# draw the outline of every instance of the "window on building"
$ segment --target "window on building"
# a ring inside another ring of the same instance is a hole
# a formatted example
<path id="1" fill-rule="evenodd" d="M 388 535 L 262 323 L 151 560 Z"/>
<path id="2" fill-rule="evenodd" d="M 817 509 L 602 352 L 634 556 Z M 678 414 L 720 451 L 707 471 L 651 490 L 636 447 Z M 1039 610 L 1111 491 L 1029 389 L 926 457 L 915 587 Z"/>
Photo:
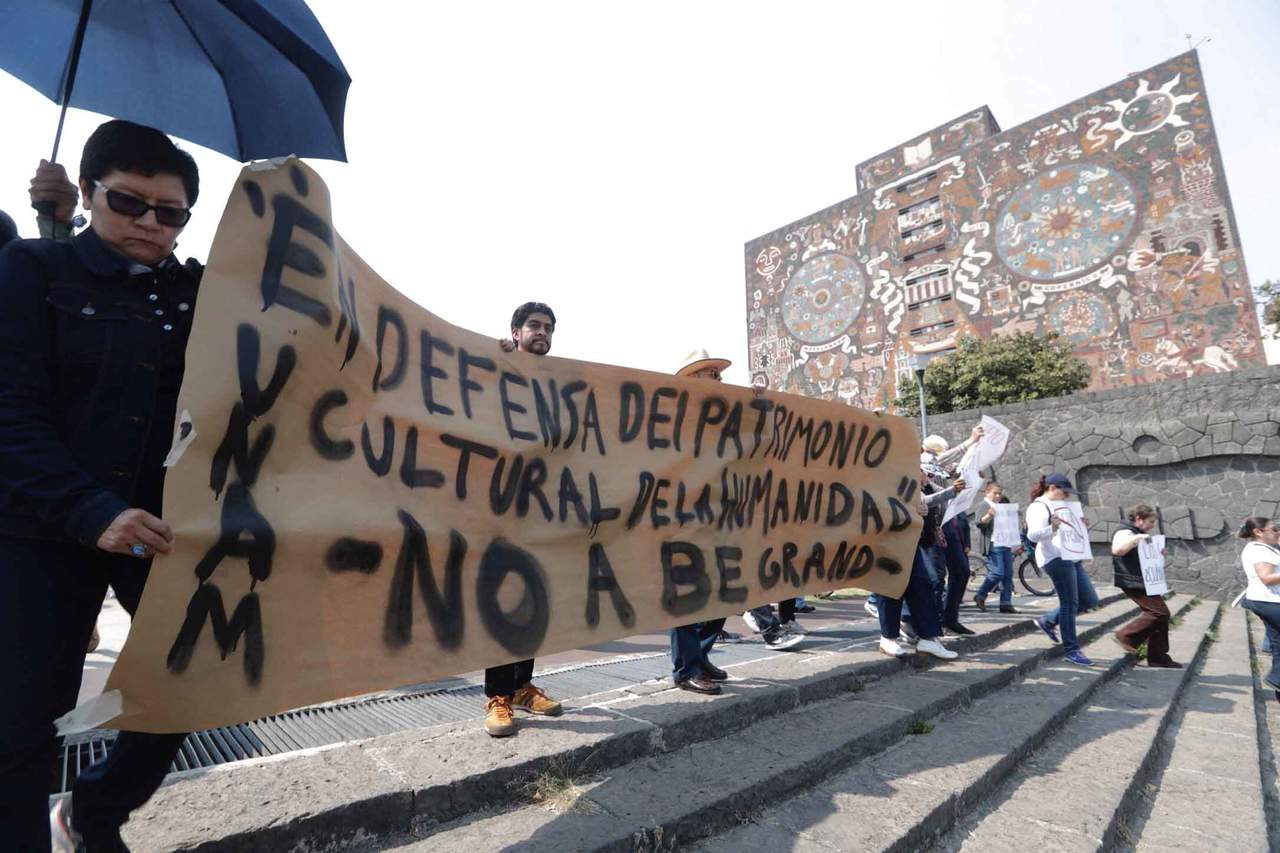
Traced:
<path id="1" fill-rule="evenodd" d="M 908 310 L 918 310 L 935 305 L 939 305 L 948 302 L 953 298 L 951 294 L 946 294 L 933 298 L 927 299 L 917 302 L 908 304 Z"/>
<path id="2" fill-rule="evenodd" d="M 918 337 L 935 332 L 948 330 L 955 326 L 955 320 L 947 320 L 938 323 L 913 329 L 909 332 L 909 337 Z"/>
<path id="3" fill-rule="evenodd" d="M 924 258 L 932 254 L 940 254 L 944 252 L 946 247 L 945 242 L 939 243 L 927 248 L 921 249 L 904 256 L 903 263 L 909 263 L 919 259 Z"/>

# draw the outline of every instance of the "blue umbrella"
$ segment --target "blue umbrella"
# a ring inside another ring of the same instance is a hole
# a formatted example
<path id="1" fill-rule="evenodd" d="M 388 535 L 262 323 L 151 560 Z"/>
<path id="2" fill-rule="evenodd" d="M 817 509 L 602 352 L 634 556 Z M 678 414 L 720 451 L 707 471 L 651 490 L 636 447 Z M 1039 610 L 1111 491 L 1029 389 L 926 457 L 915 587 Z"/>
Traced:
<path id="1" fill-rule="evenodd" d="M 303 0 L 0 0 L 0 66 L 62 106 L 51 162 L 55 158 L 68 105 L 145 124 L 244 161 L 293 154 L 346 161 L 342 117 L 350 78 L 324 31 Z"/>

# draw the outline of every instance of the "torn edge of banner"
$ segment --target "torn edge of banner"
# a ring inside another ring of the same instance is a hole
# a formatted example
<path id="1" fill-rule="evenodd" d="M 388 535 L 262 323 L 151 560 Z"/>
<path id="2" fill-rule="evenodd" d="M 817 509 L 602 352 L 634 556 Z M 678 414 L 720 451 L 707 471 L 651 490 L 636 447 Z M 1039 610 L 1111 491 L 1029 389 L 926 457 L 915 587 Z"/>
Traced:
<path id="1" fill-rule="evenodd" d="M 122 695 L 119 690 L 109 690 L 79 705 L 54 721 L 58 735 L 68 735 L 80 733 L 97 728 L 108 721 L 121 715 L 123 710 Z"/>

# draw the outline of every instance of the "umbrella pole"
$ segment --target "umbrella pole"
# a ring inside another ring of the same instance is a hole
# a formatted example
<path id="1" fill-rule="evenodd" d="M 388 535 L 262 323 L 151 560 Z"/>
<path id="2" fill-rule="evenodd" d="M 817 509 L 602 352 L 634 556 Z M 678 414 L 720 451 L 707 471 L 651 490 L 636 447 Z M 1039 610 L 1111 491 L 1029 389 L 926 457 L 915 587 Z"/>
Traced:
<path id="1" fill-rule="evenodd" d="M 66 115 L 74 85 L 83 44 L 92 6 L 92 0 L 83 0 L 82 6 L 75 34 L 61 100 L 61 108 L 52 152 L 48 162 L 56 162 Z M 52 218 L 56 207 L 54 202 L 36 202 L 32 205 L 42 217 Z"/>
<path id="2" fill-rule="evenodd" d="M 93 0 L 83 0 L 80 16 L 78 21 L 72 48 L 62 97 L 61 110 L 50 162 L 55 162 L 56 160 L 65 119 L 76 77 L 81 53 L 89 19 Z"/>

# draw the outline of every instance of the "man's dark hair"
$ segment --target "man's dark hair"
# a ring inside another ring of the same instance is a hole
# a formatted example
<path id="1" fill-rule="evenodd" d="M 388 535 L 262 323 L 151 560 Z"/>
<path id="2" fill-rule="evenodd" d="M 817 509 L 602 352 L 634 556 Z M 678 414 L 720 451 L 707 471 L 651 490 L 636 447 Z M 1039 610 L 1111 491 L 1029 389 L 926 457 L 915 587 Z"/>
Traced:
<path id="1" fill-rule="evenodd" d="M 100 125 L 89 138 L 84 147 L 80 167 L 80 180 L 92 184 L 114 170 L 136 173 L 150 177 L 160 173 L 177 175 L 183 181 L 189 207 L 195 205 L 199 191 L 199 178 L 197 165 L 191 155 L 180 149 L 163 133 L 155 129 L 124 120 L 111 120 Z"/>
<path id="2" fill-rule="evenodd" d="M 531 301 L 520 305 L 513 314 L 510 327 L 514 330 L 522 327 L 530 315 L 541 312 L 550 318 L 553 331 L 556 324 L 556 316 L 550 307 L 544 303 Z"/>

